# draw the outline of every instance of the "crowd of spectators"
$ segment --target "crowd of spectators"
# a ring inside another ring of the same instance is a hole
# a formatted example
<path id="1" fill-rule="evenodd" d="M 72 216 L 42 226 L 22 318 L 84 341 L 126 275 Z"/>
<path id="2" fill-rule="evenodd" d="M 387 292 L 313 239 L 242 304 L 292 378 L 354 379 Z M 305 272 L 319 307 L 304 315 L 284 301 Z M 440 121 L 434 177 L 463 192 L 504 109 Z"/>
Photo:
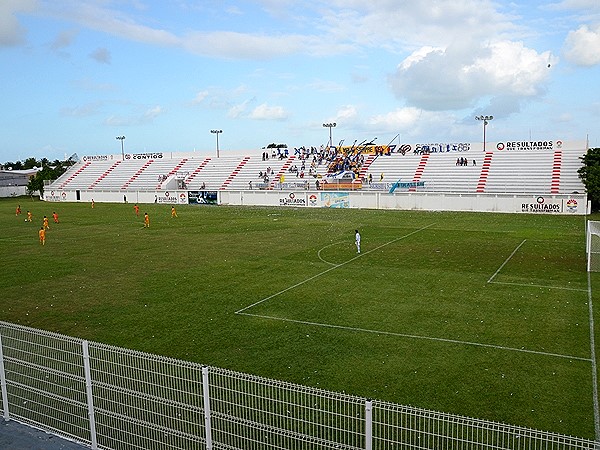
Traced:
<path id="1" fill-rule="evenodd" d="M 364 146 L 340 147 L 323 145 L 319 147 L 294 147 L 292 151 L 296 159 L 297 163 L 290 166 L 287 170 L 287 174 L 296 178 L 304 179 L 309 177 L 318 178 L 319 168 L 324 165 L 328 174 L 350 171 L 358 177 L 365 160 L 364 151 Z M 262 160 L 267 161 L 270 159 L 287 159 L 291 152 L 286 148 L 270 148 L 262 153 Z M 267 167 L 267 170 L 258 172 L 258 179 L 259 183 L 267 185 L 276 174 L 271 167 Z"/>

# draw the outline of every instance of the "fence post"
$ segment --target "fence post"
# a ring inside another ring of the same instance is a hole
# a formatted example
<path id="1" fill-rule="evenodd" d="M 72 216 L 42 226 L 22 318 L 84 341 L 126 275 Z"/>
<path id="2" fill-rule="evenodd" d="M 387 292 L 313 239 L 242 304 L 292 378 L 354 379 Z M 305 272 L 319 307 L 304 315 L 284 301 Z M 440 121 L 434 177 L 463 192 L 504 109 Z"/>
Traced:
<path id="1" fill-rule="evenodd" d="M 86 391 L 88 408 L 88 412 L 90 428 L 90 434 L 92 449 L 97 450 L 97 439 L 95 423 L 95 419 L 93 401 L 92 383 L 91 378 L 91 373 L 88 340 L 82 341 L 83 356 Z"/>
<path id="2" fill-rule="evenodd" d="M 204 409 L 205 428 L 206 450 L 212 450 L 213 447 L 212 442 L 211 415 L 210 405 L 209 382 L 209 372 L 208 367 L 204 366 L 202 368 L 202 378 Z"/>
<path id="3" fill-rule="evenodd" d="M 2 395 L 3 403 L 3 411 L 4 411 L 3 415 L 5 422 L 10 420 L 9 410 L 9 406 L 7 388 L 6 378 L 4 366 L 4 361 L 2 341 L 2 336 L 0 332 L 0 383 Z"/>
<path id="4" fill-rule="evenodd" d="M 365 405 L 365 450 L 372 450 L 372 400 L 366 400 Z"/>

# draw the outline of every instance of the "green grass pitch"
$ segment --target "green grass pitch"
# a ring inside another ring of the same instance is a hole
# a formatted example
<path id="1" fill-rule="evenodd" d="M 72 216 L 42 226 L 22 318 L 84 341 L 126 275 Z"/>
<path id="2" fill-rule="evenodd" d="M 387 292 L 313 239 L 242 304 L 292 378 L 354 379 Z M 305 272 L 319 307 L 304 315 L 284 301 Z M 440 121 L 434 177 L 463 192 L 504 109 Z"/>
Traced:
<path id="1" fill-rule="evenodd" d="M 86 339 L 316 387 L 440 411 L 590 438 L 594 438 L 594 416 L 588 279 L 585 269 L 585 218 L 577 216 L 453 213 L 398 211 L 177 206 L 178 218 L 171 218 L 170 205 L 142 205 L 137 218 L 131 204 L 62 204 L 19 199 L 0 199 L 1 320 Z M 46 245 L 40 246 L 37 235 L 44 214 L 51 218 Z M 15 216 L 16 204 L 34 213 L 33 224 Z M 357 255 L 353 240 L 356 227 L 362 232 L 362 253 Z M 150 214 L 150 229 L 143 228 L 143 212 Z M 60 224 L 52 222 L 52 211 L 59 213 Z M 593 273 L 591 286 L 600 281 Z"/>

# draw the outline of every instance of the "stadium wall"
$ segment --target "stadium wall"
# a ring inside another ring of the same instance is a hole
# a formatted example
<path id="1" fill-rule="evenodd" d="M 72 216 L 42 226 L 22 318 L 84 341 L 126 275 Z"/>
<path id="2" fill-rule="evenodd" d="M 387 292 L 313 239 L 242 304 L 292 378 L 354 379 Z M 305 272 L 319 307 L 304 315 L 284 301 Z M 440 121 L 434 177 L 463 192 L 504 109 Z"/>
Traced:
<path id="1" fill-rule="evenodd" d="M 483 212 L 563 214 L 588 215 L 587 194 L 565 194 L 543 195 L 519 194 L 466 194 L 407 192 L 395 193 L 364 191 L 347 191 L 271 190 L 237 191 L 224 190 L 209 192 L 219 205 L 301 207 L 387 209 L 437 211 L 460 211 Z M 197 200 L 198 192 L 192 191 L 55 191 L 45 192 L 43 200 L 53 202 L 101 202 L 123 203 L 194 204 L 205 203 Z"/>

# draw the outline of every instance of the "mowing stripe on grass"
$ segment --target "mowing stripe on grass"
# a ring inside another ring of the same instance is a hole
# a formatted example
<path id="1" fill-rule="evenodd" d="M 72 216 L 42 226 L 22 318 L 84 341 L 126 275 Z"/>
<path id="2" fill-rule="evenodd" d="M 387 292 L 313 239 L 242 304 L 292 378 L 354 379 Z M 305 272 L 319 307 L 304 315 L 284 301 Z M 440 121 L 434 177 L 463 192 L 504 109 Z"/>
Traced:
<path id="1" fill-rule="evenodd" d="M 595 343 L 593 309 L 592 297 L 591 280 L 590 271 L 587 272 L 588 286 L 588 303 L 590 334 L 590 345 L 592 368 L 593 397 L 595 432 L 596 440 L 600 440 L 600 409 L 598 401 L 598 391 L 597 368 L 595 349 Z"/>
<path id="2" fill-rule="evenodd" d="M 313 326 L 345 330 L 350 331 L 393 336 L 413 339 L 417 339 L 464 345 L 481 347 L 539 355 L 567 359 L 590 362 L 590 358 L 546 352 L 508 347 L 498 345 L 473 342 L 427 336 L 415 335 L 393 332 L 376 330 L 315 322 L 284 318 L 264 315 L 241 312 L 237 312 L 236 314 L 259 318 L 275 320 Z"/>
<path id="3" fill-rule="evenodd" d="M 239 314 L 253 307 L 293 289 L 317 278 L 329 272 L 352 262 L 361 257 L 393 243 L 406 238 L 410 236 L 433 226 L 435 222 L 414 231 L 383 244 L 368 251 L 363 252 L 352 258 L 344 262 L 334 266 L 308 278 L 260 300 L 235 312 L 235 314 Z"/>
<path id="4" fill-rule="evenodd" d="M 509 285 L 525 287 L 532 287 L 550 289 L 567 290 L 571 291 L 584 292 L 588 292 L 588 289 L 576 288 L 562 287 L 546 285 L 529 284 L 523 283 L 502 282 L 496 281 L 488 281 L 488 283 L 495 284 Z"/>
<path id="5" fill-rule="evenodd" d="M 492 281 L 513 256 L 526 241 L 526 239 L 519 244 L 511 254 L 503 263 L 487 282 L 489 283 L 493 282 Z"/>

